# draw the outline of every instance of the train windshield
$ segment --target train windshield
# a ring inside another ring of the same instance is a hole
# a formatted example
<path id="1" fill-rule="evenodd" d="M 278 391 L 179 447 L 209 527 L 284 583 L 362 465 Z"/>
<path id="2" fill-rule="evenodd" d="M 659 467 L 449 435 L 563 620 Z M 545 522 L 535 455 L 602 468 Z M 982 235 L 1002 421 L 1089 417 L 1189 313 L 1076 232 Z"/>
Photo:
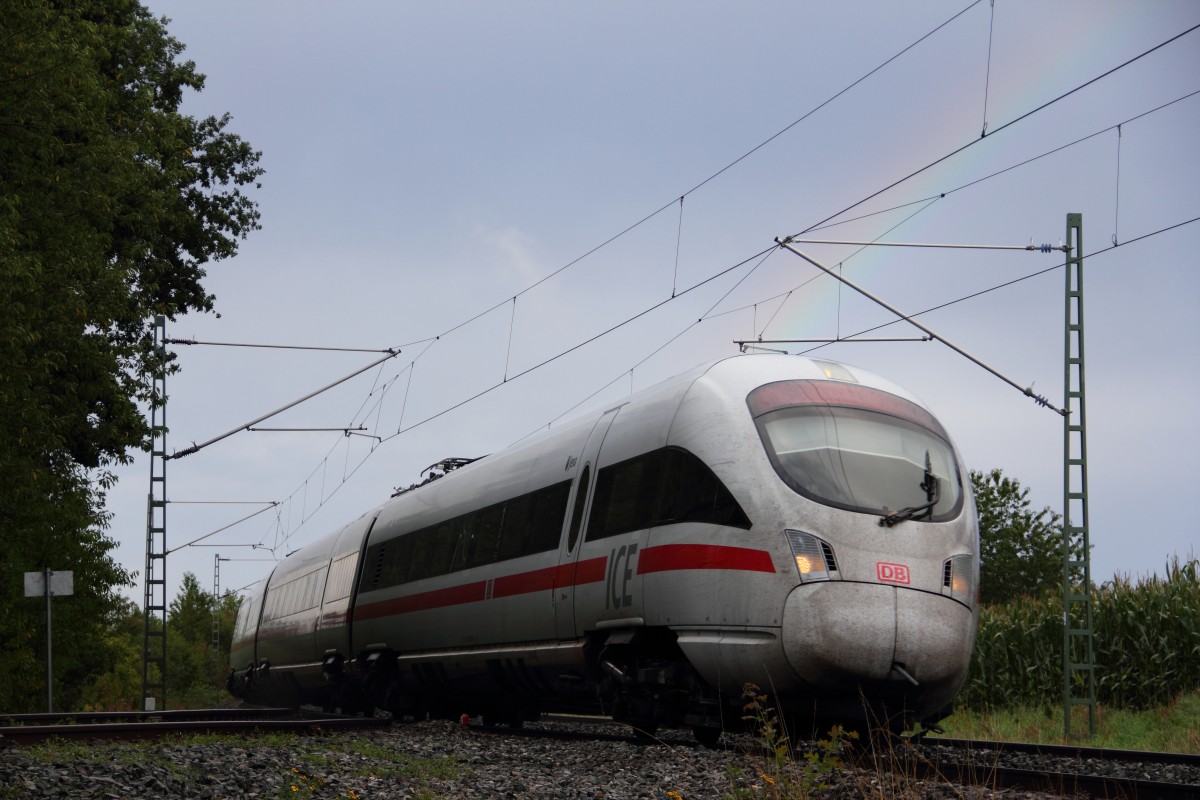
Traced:
<path id="1" fill-rule="evenodd" d="M 942 427 L 928 412 L 903 398 L 863 386 L 825 381 L 790 381 L 761 387 L 751 394 L 748 401 L 769 455 L 778 474 L 792 489 L 815 501 L 843 509 L 906 519 L 941 521 L 955 518 L 962 507 L 962 486 L 955 456 Z"/>

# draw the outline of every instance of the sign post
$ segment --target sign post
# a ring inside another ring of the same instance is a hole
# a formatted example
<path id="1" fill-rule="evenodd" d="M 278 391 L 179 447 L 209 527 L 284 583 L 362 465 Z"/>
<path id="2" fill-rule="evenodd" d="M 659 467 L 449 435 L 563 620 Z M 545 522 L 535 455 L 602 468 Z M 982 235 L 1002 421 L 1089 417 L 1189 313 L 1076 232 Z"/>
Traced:
<path id="1" fill-rule="evenodd" d="M 41 572 L 24 572 L 25 596 L 30 597 L 44 596 L 46 607 L 47 690 L 47 713 L 53 713 L 53 678 L 52 653 L 51 597 L 55 595 L 64 596 L 73 595 L 73 571 L 52 571 L 47 567 Z"/>

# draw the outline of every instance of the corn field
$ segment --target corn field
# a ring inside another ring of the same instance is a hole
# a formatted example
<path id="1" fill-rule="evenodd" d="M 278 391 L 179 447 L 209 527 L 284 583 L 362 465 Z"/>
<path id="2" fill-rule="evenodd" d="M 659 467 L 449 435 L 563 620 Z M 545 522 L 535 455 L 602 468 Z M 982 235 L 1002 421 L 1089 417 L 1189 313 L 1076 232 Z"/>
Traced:
<path id="1" fill-rule="evenodd" d="M 1093 615 L 1097 700 L 1108 707 L 1136 710 L 1164 705 L 1183 692 L 1200 689 L 1200 559 L 1181 562 L 1177 557 L 1166 569 L 1165 577 L 1156 576 L 1138 583 L 1120 577 L 1093 589 Z M 981 608 L 979 633 L 968 679 L 958 699 L 960 705 L 981 710 L 1013 706 L 1056 706 L 1062 699 L 1063 614 L 1061 597 L 1045 596 L 1038 598 L 1018 598 L 1006 604 Z"/>

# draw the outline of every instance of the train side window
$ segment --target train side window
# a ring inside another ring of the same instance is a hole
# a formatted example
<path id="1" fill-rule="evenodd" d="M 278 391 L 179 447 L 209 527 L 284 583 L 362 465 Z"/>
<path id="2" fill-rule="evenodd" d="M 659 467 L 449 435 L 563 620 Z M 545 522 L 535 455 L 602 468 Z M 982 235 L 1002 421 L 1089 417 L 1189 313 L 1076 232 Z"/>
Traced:
<path id="1" fill-rule="evenodd" d="M 453 572 L 469 567 L 474 547 L 474 538 L 471 533 L 472 521 L 475 514 L 468 514 L 453 521 L 452 530 L 445 535 L 453 538 L 455 542 L 450 567 L 448 571 Z"/>
<path id="2" fill-rule="evenodd" d="M 366 570 L 363 591 L 373 591 L 425 578 L 554 549 L 558 546 L 569 495 L 570 481 L 563 481 L 531 493 L 369 546 L 366 552 Z"/>
<path id="3" fill-rule="evenodd" d="M 558 545 L 566 510 L 570 481 L 565 481 L 508 501 L 505 505 L 498 561 L 555 549 Z"/>
<path id="4" fill-rule="evenodd" d="M 408 578 L 409 581 L 442 575 L 450 571 L 458 541 L 458 528 L 462 526 L 458 519 L 452 519 L 410 535 L 414 545 L 411 568 Z"/>
<path id="5" fill-rule="evenodd" d="M 321 603 L 321 598 L 326 584 L 326 580 L 328 576 L 328 567 L 323 565 L 320 569 L 313 573 L 313 579 L 306 609 L 318 607 Z"/>
<path id="6" fill-rule="evenodd" d="M 530 535 L 526 544 L 527 548 L 526 552 L 530 554 L 556 549 L 559 544 L 569 496 L 569 481 L 564 481 L 534 493 Z"/>
<path id="7" fill-rule="evenodd" d="M 389 565 L 388 580 L 382 584 L 387 586 L 405 582 L 413 579 L 416 547 L 418 541 L 413 537 L 402 537 L 399 541 L 395 541 L 389 559 Z"/>
<path id="8" fill-rule="evenodd" d="M 293 603 L 293 598 L 295 594 L 295 581 L 290 581 L 281 587 L 280 602 L 275 614 L 276 617 L 285 617 L 290 614 Z"/>
<path id="9" fill-rule="evenodd" d="M 465 525 L 468 535 L 472 540 L 471 552 L 466 566 L 481 566 L 496 562 L 499 550 L 504 510 L 503 504 L 498 504 L 468 515 Z"/>
<path id="10" fill-rule="evenodd" d="M 736 500 L 707 465 L 693 454 L 681 448 L 668 447 L 599 470 L 586 539 L 590 541 L 659 525 L 686 522 L 702 522 L 746 529 L 751 528 L 751 522 Z"/>
<path id="11" fill-rule="evenodd" d="M 599 470 L 586 539 L 590 541 L 652 526 L 655 522 L 658 499 L 662 484 L 662 473 L 665 460 L 665 450 L 657 450 Z"/>
<path id="12" fill-rule="evenodd" d="M 233 639 L 238 640 L 248 637 L 253 629 L 260 623 L 258 618 L 263 599 L 261 593 L 253 596 L 248 602 L 243 601 L 239 609 Z"/>
<path id="13" fill-rule="evenodd" d="M 348 597 L 351 593 L 353 583 L 354 569 L 357 558 L 357 553 L 351 553 L 333 561 L 330 571 L 325 597 L 326 602 L 338 600 Z"/>
<path id="14" fill-rule="evenodd" d="M 567 551 L 572 552 L 578 540 L 584 510 L 590 481 L 590 464 L 586 464 L 579 478 L 569 531 Z"/>
<path id="15" fill-rule="evenodd" d="M 233 636 L 234 640 L 242 638 L 248 626 L 249 613 L 252 603 L 248 603 L 243 601 L 239 607 L 235 622 Z"/>
<path id="16" fill-rule="evenodd" d="M 693 454 L 680 448 L 669 448 L 667 452 L 667 466 L 664 472 L 664 490 L 662 494 L 662 504 L 658 516 L 658 524 L 677 522 L 704 522 L 746 529 L 751 528 L 751 522 L 734 497 L 707 465 Z"/>
<path id="17" fill-rule="evenodd" d="M 389 547 L 394 545 L 394 540 L 368 546 L 365 556 L 365 565 L 362 584 L 359 591 L 374 591 L 382 585 L 388 585 L 384 583 L 386 564 L 386 559 Z"/>
<path id="18" fill-rule="evenodd" d="M 365 554 L 366 566 L 363 579 L 364 585 L 362 591 L 372 591 L 405 582 L 409 579 L 414 541 L 412 536 L 394 538 L 369 546 Z"/>
<path id="19" fill-rule="evenodd" d="M 531 498 L 528 494 L 508 501 L 504 505 L 502 528 L 499 550 L 497 560 L 502 561 L 524 555 L 523 544 L 531 516 Z"/>

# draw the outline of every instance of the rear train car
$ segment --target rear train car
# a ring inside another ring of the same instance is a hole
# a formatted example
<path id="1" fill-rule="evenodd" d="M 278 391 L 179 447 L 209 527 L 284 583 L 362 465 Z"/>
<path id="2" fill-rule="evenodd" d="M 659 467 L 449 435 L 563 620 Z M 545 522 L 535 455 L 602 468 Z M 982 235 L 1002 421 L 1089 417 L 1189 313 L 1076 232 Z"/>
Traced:
<path id="1" fill-rule="evenodd" d="M 232 649 L 231 691 L 255 702 L 311 703 L 350 710 L 384 708 L 398 715 L 483 715 L 486 721 L 517 723 L 553 709 L 607 714 L 651 733 L 658 725 L 689 726 L 706 742 L 741 719 L 744 687 L 752 683 L 791 724 L 872 719 L 893 727 L 944 716 L 965 676 L 977 628 L 978 530 L 965 471 L 947 433 L 920 401 L 881 378 L 851 366 L 787 356 L 738 356 L 698 368 L 636 394 L 614 407 L 565 424 L 401 494 L 337 532 L 285 559 L 244 603 Z"/>

